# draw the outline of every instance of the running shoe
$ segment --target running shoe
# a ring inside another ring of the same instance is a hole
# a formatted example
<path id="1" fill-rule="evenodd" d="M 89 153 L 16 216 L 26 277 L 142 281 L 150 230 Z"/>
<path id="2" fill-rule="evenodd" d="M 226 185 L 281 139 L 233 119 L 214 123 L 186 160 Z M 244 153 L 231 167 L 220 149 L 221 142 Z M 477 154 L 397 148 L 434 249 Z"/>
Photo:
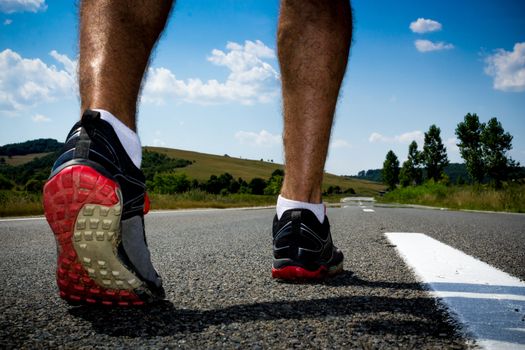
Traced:
<path id="1" fill-rule="evenodd" d="M 56 279 L 61 297 L 72 304 L 98 304 L 112 306 L 136 306 L 162 299 L 165 295 L 161 279 L 152 265 L 144 231 L 144 214 L 149 208 L 149 201 L 145 192 L 145 179 L 140 169 L 135 166 L 127 154 L 110 124 L 101 119 L 98 112 L 87 110 L 69 133 L 63 149 L 53 166 L 51 174 L 44 187 L 43 194 L 45 216 L 55 236 L 57 247 L 57 262 Z"/>
<path id="2" fill-rule="evenodd" d="M 333 245 L 328 218 L 326 216 L 323 224 L 319 222 L 316 216 L 308 209 L 292 209 L 284 212 L 280 220 L 275 216 L 273 224 L 273 251 L 274 257 L 272 271 L 272 278 L 287 280 L 315 280 L 335 275 L 343 271 L 343 253 Z"/>

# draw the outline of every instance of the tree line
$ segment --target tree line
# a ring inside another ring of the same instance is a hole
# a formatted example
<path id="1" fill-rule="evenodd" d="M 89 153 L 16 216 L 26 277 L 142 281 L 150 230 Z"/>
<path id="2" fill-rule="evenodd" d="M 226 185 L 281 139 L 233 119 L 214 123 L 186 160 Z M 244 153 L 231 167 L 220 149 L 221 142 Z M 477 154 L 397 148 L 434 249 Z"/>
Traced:
<path id="1" fill-rule="evenodd" d="M 14 143 L 5 145 L 0 147 L 0 156 L 5 156 L 9 157 L 19 155 L 25 155 L 35 153 L 41 153 L 54 152 L 58 151 L 62 148 L 64 144 L 54 139 L 39 139 L 27 141 L 19 143 Z"/>
<path id="2" fill-rule="evenodd" d="M 200 181 L 191 179 L 179 169 L 195 163 L 187 159 L 172 158 L 164 154 L 144 149 L 141 168 L 145 176 L 148 191 L 163 194 L 183 193 L 192 190 L 200 190 L 212 194 L 220 194 L 225 195 L 239 193 L 261 195 L 279 195 L 284 177 L 284 170 L 277 169 L 266 179 L 257 177 L 247 181 L 240 177 L 236 179 L 230 174 L 226 172 L 219 175 L 211 175 L 207 181 Z M 16 166 L 10 165 L 5 162 L 0 162 L 0 190 L 11 190 L 33 192 L 37 193 L 42 191 L 44 185 L 50 173 L 52 166 L 58 154 L 54 152 L 40 157 L 36 157 L 27 163 Z M 32 152 L 41 153 L 42 148 L 49 151 L 48 145 L 56 143 L 41 142 L 41 140 L 34 140 L 19 144 L 9 145 L 4 148 L 18 154 L 22 152 Z M 338 186 L 332 186 L 326 190 L 328 194 L 345 192 Z"/>
<path id="3" fill-rule="evenodd" d="M 276 169 L 267 180 L 257 177 L 247 181 L 240 177 L 236 179 L 228 172 L 218 175 L 211 175 L 207 181 L 199 181 L 196 179 L 190 179 L 184 172 L 172 172 L 156 173 L 151 180 L 147 180 L 147 186 L 148 190 L 154 193 L 167 194 L 183 193 L 192 190 L 200 190 L 212 194 L 219 194 L 224 195 L 241 193 L 242 194 L 269 195 L 275 195 L 279 194 L 282 184 L 284 176 L 284 171 L 280 169 Z"/>
<path id="4" fill-rule="evenodd" d="M 506 153 L 512 149 L 512 135 L 504 130 L 502 125 L 496 118 L 492 118 L 486 123 L 481 123 L 477 115 L 468 113 L 454 130 L 459 142 L 457 145 L 464 160 L 471 183 L 477 184 L 489 182 L 497 188 L 501 187 L 503 181 L 518 177 L 523 175 L 518 163 L 511 159 Z M 424 142 L 423 149 L 419 152 L 417 141 L 412 141 L 409 146 L 407 159 L 399 168 L 399 159 L 391 149 L 387 154 L 383 164 L 382 173 L 383 182 L 392 190 L 399 184 L 403 187 L 420 184 L 425 180 L 441 181 L 447 178 L 443 171 L 449 163 L 446 148 L 443 144 L 440 134 L 441 130 L 435 125 L 431 125 L 429 129 L 424 135 Z"/>

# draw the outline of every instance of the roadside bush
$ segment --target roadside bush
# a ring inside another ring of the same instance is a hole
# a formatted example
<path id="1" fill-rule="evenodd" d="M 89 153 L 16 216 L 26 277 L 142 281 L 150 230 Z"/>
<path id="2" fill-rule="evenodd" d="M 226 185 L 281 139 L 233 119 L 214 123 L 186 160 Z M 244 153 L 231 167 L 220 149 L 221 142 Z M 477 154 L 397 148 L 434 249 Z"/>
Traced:
<path id="1" fill-rule="evenodd" d="M 12 190 L 15 185 L 14 183 L 2 174 L 0 174 L 0 190 Z"/>
<path id="2" fill-rule="evenodd" d="M 353 188 L 349 188 L 343 192 L 345 193 L 343 194 L 352 194 L 352 195 L 356 194 L 355 190 Z"/>
<path id="3" fill-rule="evenodd" d="M 267 185 L 265 180 L 261 178 L 254 178 L 250 181 L 249 186 L 250 190 L 252 194 L 260 195 L 264 194 L 264 189 L 265 189 Z"/>
<path id="4" fill-rule="evenodd" d="M 422 185 L 396 189 L 387 193 L 382 197 L 377 199 L 382 202 L 425 205 L 439 207 L 444 207 L 454 209 L 466 209 L 500 211 L 525 212 L 525 185 L 516 183 L 505 183 L 502 189 L 496 189 L 487 184 L 483 185 L 482 184 L 455 186 L 447 186 L 443 183 L 428 181 Z"/>
<path id="5" fill-rule="evenodd" d="M 267 184 L 264 190 L 264 194 L 267 195 L 278 195 L 280 192 L 283 182 L 284 177 L 281 175 L 272 175 Z"/>
<path id="6" fill-rule="evenodd" d="M 152 186 L 152 191 L 157 193 L 166 194 L 182 193 L 188 191 L 190 188 L 191 182 L 184 173 L 158 173 L 153 177 L 153 181 L 148 183 Z"/>
<path id="7" fill-rule="evenodd" d="M 42 192 L 45 181 L 41 180 L 33 179 L 31 179 L 25 184 L 24 189 L 25 191 L 32 192 L 38 192 L 38 193 Z"/>

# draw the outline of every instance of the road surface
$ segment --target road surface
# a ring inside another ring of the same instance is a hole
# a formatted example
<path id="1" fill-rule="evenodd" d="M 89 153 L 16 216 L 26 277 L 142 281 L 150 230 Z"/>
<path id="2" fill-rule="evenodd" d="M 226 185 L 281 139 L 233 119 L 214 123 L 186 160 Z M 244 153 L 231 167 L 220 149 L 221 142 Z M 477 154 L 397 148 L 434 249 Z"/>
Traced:
<path id="1" fill-rule="evenodd" d="M 248 210 L 210 210 L 149 213 L 146 220 L 148 239 L 155 265 L 165 280 L 167 302 L 141 309 L 117 309 L 70 307 L 58 298 L 54 282 L 55 246 L 53 236 L 44 219 L 0 220 L 0 344 L 1 348 L 70 347 L 221 348 L 413 348 L 465 348 L 474 341 L 464 334 L 456 320 L 425 289 L 386 236 L 386 232 L 416 232 L 424 234 L 523 280 L 525 276 L 525 215 L 462 212 L 350 205 L 328 210 L 335 242 L 345 253 L 345 273 L 322 284 L 292 284 L 276 282 L 270 278 L 272 209 Z M 525 340 L 518 339 L 517 347 L 525 346 Z M 525 304 L 517 313 L 525 315 Z"/>

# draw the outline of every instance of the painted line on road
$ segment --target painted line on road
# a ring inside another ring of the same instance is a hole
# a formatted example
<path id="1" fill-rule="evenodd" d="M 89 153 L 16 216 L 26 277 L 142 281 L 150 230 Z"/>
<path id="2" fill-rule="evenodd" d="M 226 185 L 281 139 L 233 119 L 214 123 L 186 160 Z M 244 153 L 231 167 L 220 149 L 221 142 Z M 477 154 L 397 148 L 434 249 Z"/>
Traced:
<path id="1" fill-rule="evenodd" d="M 368 208 L 364 208 L 363 211 L 364 212 L 375 212 L 375 210 L 373 209 Z"/>
<path id="2" fill-rule="evenodd" d="M 43 216 L 39 216 L 41 217 L 34 217 L 18 218 L 14 218 L 0 219 L 0 222 L 5 222 L 22 221 L 40 220 L 44 220 L 46 218 Z"/>
<path id="3" fill-rule="evenodd" d="M 447 307 L 453 317 L 462 324 L 467 335 L 473 337 L 478 345 L 487 349 L 525 349 L 525 283 L 517 278 L 506 273 L 458 250 L 421 233 L 390 232 L 385 234 L 388 239 L 396 248 L 407 264 L 412 268 L 419 279 L 428 286 L 431 294 L 442 301 Z"/>
<path id="4" fill-rule="evenodd" d="M 161 210 L 153 210 L 149 212 L 146 216 L 152 214 L 161 214 L 178 213 L 182 214 L 187 213 L 212 212 L 221 211 L 225 211 L 248 210 L 255 210 L 270 209 L 274 209 L 275 205 L 273 206 L 248 207 L 230 208 L 207 208 L 187 209 L 183 209 Z"/>

